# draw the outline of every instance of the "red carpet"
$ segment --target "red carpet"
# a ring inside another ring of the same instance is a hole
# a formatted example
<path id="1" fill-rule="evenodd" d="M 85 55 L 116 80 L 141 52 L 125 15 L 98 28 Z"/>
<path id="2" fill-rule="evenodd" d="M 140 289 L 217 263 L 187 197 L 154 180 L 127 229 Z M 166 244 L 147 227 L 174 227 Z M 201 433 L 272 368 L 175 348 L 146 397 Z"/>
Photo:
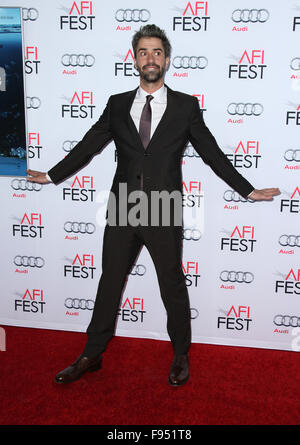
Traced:
<path id="1" fill-rule="evenodd" d="M 168 386 L 168 372 L 173 355 L 169 342 L 114 337 L 103 357 L 103 369 L 98 372 L 86 374 L 82 379 L 67 386 L 56 385 L 53 381 L 55 374 L 71 363 L 80 353 L 85 342 L 85 334 L 4 326 L 6 333 L 6 352 L 0 352 L 1 375 L 0 384 L 1 404 L 0 425 L 298 425 L 300 420 L 299 389 L 299 353 L 293 352 L 196 344 L 191 346 L 191 379 L 184 387 L 175 388 Z"/>

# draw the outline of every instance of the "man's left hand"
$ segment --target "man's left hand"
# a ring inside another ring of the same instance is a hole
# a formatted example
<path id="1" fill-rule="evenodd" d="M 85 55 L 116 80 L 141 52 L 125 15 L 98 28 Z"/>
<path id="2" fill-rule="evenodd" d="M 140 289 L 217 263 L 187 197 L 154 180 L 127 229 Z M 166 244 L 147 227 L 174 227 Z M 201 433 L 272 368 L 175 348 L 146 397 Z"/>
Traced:
<path id="1" fill-rule="evenodd" d="M 248 197 L 252 200 L 257 201 L 265 201 L 263 200 L 269 201 L 273 200 L 273 197 L 278 195 L 282 192 L 280 192 L 279 188 L 267 188 L 263 189 L 254 189 Z"/>

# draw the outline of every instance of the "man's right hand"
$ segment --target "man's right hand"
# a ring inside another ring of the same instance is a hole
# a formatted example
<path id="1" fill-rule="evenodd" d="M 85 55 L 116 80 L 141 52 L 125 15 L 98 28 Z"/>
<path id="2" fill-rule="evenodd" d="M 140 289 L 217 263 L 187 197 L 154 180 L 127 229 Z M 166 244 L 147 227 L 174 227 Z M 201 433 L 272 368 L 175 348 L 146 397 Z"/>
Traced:
<path id="1" fill-rule="evenodd" d="M 26 179 L 30 182 L 34 182 L 42 184 L 47 184 L 51 182 L 51 181 L 48 180 L 46 176 L 46 172 L 43 172 L 31 170 L 30 169 L 26 171 L 28 175 Z"/>

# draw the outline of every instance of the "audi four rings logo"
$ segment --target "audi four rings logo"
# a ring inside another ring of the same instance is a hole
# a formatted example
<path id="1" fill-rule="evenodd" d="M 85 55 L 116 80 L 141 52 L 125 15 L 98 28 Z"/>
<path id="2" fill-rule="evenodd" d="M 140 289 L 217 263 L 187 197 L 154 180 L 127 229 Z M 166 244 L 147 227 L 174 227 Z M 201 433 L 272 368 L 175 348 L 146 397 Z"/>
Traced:
<path id="1" fill-rule="evenodd" d="M 14 264 L 19 267 L 21 266 L 26 267 L 34 267 L 41 268 L 44 266 L 45 262 L 45 261 L 42 257 L 26 256 L 17 255 L 14 259 Z"/>
<path id="2" fill-rule="evenodd" d="M 256 23 L 258 22 L 263 23 L 267 21 L 270 15 L 267 9 L 237 9 L 233 11 L 232 16 L 232 20 L 237 23 L 241 22 L 246 23 L 250 22 L 252 23 Z"/>
<path id="3" fill-rule="evenodd" d="M 296 57 L 292 59 L 290 65 L 291 69 L 296 71 L 300 70 L 300 57 Z"/>
<path id="4" fill-rule="evenodd" d="M 292 327 L 300 327 L 300 317 L 296 316 L 282 315 L 280 314 L 275 316 L 273 321 L 275 325 L 279 326 Z"/>
<path id="5" fill-rule="evenodd" d="M 199 315 L 199 311 L 195 308 L 190 308 L 190 318 L 192 319 L 196 319 Z"/>
<path id="6" fill-rule="evenodd" d="M 22 8 L 22 17 L 24 21 L 36 21 L 39 16 L 39 13 L 37 9 L 35 8 Z"/>
<path id="7" fill-rule="evenodd" d="M 250 283 L 254 280 L 254 276 L 252 272 L 233 271 L 223 270 L 220 275 L 220 279 L 225 282 L 231 282 L 246 283 Z"/>
<path id="8" fill-rule="evenodd" d="M 195 150 L 193 146 L 189 145 L 188 145 L 185 150 L 183 154 L 183 157 L 200 157 L 200 156 Z"/>
<path id="9" fill-rule="evenodd" d="M 65 152 L 70 152 L 75 146 L 78 142 L 79 141 L 70 141 L 68 140 L 63 142 L 63 147 L 62 147 Z"/>
<path id="10" fill-rule="evenodd" d="M 37 109 L 39 108 L 41 104 L 41 100 L 37 97 L 26 97 L 26 108 L 28 109 L 32 108 L 33 109 Z"/>
<path id="11" fill-rule="evenodd" d="M 279 239 L 279 244 L 282 246 L 296 247 L 300 247 L 300 235 L 289 235 L 283 234 L 285 235 L 281 235 Z"/>
<path id="12" fill-rule="evenodd" d="M 172 64 L 175 69 L 181 69 L 179 68 L 186 69 L 205 69 L 208 63 L 208 59 L 206 57 L 202 56 L 176 56 L 173 60 Z"/>
<path id="13" fill-rule="evenodd" d="M 188 240 L 198 241 L 201 237 L 201 232 L 197 229 L 184 229 L 183 232 L 183 239 Z"/>
<path id="14" fill-rule="evenodd" d="M 64 303 L 65 307 L 69 309 L 74 309 L 89 310 L 93 310 L 94 306 L 94 300 L 89 300 L 91 299 L 85 300 L 87 299 L 71 298 L 67 298 Z"/>
<path id="15" fill-rule="evenodd" d="M 146 267 L 144 265 L 138 264 L 139 265 L 135 265 L 132 270 L 130 274 L 133 275 L 143 276 L 146 272 Z"/>
<path id="16" fill-rule="evenodd" d="M 30 191 L 40 191 L 42 187 L 42 184 L 35 183 L 29 182 L 24 179 L 19 179 L 15 178 L 17 179 L 13 179 L 11 183 L 11 187 L 15 190 Z"/>
<path id="17" fill-rule="evenodd" d="M 290 162 L 293 161 L 300 162 L 300 149 L 288 149 L 290 150 L 286 150 L 284 155 L 284 159 Z"/>
<path id="18" fill-rule="evenodd" d="M 151 15 L 149 10 L 143 9 L 118 9 L 115 14 L 115 19 L 119 22 L 146 22 L 150 19 Z"/>
<path id="19" fill-rule="evenodd" d="M 262 113 L 264 109 L 262 104 L 256 103 L 231 103 L 230 105 L 229 103 L 227 110 L 230 115 L 251 115 L 258 116 Z"/>
<path id="20" fill-rule="evenodd" d="M 83 66 L 89 67 L 93 66 L 95 62 L 95 58 L 93 55 L 89 54 L 83 55 L 85 54 L 64 54 L 61 59 L 61 61 L 62 65 L 76 67 L 76 66 L 85 67 Z"/>
<path id="21" fill-rule="evenodd" d="M 64 225 L 64 230 L 69 233 L 71 232 L 76 233 L 80 233 L 85 234 L 83 233 L 91 234 L 95 232 L 96 228 L 94 224 L 92 223 L 79 222 L 75 222 L 67 221 Z"/>
<path id="22" fill-rule="evenodd" d="M 225 190 L 223 197 L 225 201 L 230 202 L 232 201 L 237 202 L 246 202 L 249 200 L 244 198 L 236 192 L 232 190 L 227 190 L 226 192 Z"/>

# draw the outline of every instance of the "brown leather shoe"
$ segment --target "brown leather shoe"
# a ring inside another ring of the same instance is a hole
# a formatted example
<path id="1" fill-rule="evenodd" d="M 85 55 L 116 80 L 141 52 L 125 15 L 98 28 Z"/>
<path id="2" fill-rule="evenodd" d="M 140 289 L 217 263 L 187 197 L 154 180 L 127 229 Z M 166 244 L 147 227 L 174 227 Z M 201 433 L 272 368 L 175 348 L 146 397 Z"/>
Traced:
<path id="1" fill-rule="evenodd" d="M 186 383 L 189 378 L 189 359 L 187 354 L 184 354 L 180 355 L 175 355 L 172 363 L 169 375 L 169 381 L 170 385 L 175 386 L 180 386 Z"/>
<path id="2" fill-rule="evenodd" d="M 99 370 L 101 367 L 102 360 L 100 355 L 92 358 L 90 358 L 81 355 L 74 363 L 57 374 L 54 380 L 57 383 L 63 384 L 72 382 L 81 378 L 82 375 L 86 372 L 93 372 Z"/>

